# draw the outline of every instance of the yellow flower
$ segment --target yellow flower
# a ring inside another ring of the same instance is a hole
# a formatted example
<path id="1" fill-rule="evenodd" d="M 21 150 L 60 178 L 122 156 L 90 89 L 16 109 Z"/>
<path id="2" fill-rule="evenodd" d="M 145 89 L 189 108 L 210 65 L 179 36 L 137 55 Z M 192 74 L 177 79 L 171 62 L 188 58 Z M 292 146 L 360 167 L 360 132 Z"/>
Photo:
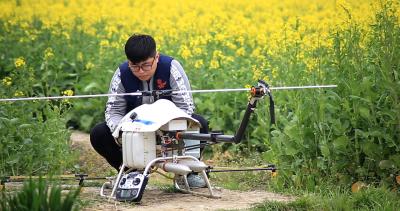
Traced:
<path id="1" fill-rule="evenodd" d="M 310 73 L 314 71 L 318 66 L 318 59 L 314 58 L 309 58 L 311 59 L 306 59 L 304 60 L 307 68 L 307 71 Z"/>
<path id="2" fill-rule="evenodd" d="M 105 30 L 107 33 L 107 37 L 110 38 L 114 35 L 113 34 L 117 33 L 118 31 L 118 30 L 115 26 L 111 25 L 112 26 L 107 26 L 105 29 Z"/>
<path id="3" fill-rule="evenodd" d="M 70 35 L 66 32 L 63 32 L 62 34 L 68 41 L 70 39 Z"/>
<path id="4" fill-rule="evenodd" d="M 212 69 L 216 69 L 220 67 L 219 62 L 216 60 L 212 60 L 210 63 L 210 68 Z"/>
<path id="5" fill-rule="evenodd" d="M 219 50 L 215 50 L 213 53 L 213 58 L 216 59 L 220 59 L 224 57 L 223 52 Z"/>
<path id="6" fill-rule="evenodd" d="M 55 56 L 54 55 L 52 48 L 51 49 L 50 47 L 46 49 L 44 53 L 44 57 L 46 61 L 47 60 Z"/>
<path id="7" fill-rule="evenodd" d="M 253 80 L 256 81 L 260 79 L 261 79 L 263 73 L 261 69 L 256 67 L 255 65 L 252 66 L 253 76 Z"/>
<path id="8" fill-rule="evenodd" d="M 10 86 L 12 83 L 12 78 L 10 77 L 6 77 L 2 79 L 2 81 L 3 85 L 8 86 Z"/>
<path id="9" fill-rule="evenodd" d="M 193 53 L 196 55 L 200 55 L 202 52 L 201 48 L 197 47 L 193 49 Z"/>
<path id="10" fill-rule="evenodd" d="M 181 54 L 182 58 L 187 59 L 191 57 L 192 55 L 191 51 L 185 46 L 182 46 L 180 50 L 180 56 Z"/>
<path id="11" fill-rule="evenodd" d="M 278 75 L 278 72 L 276 68 L 272 68 L 272 69 L 271 73 L 273 78 L 275 79 Z"/>
<path id="12" fill-rule="evenodd" d="M 118 42 L 112 42 L 110 46 L 113 48 L 120 49 L 120 48 L 124 48 L 124 45 L 120 45 L 122 44 Z M 158 48 L 161 49 L 160 45 L 158 45 Z"/>
<path id="13" fill-rule="evenodd" d="M 230 56 L 225 56 L 222 58 L 222 62 L 225 64 L 223 65 L 228 64 L 235 62 L 234 61 L 234 57 Z"/>
<path id="14" fill-rule="evenodd" d="M 203 60 L 199 59 L 200 60 L 196 60 L 194 66 L 196 67 L 194 68 L 199 68 L 203 66 L 204 62 L 203 64 Z"/>
<path id="15" fill-rule="evenodd" d="M 79 61 L 83 61 L 83 53 L 82 52 L 78 52 L 77 55 L 77 60 Z"/>
<path id="16" fill-rule="evenodd" d="M 236 55 L 239 56 L 244 56 L 245 54 L 245 49 L 242 47 L 236 50 Z"/>
<path id="17" fill-rule="evenodd" d="M 20 58 L 17 58 L 14 62 L 16 68 L 21 68 L 25 66 L 26 64 L 26 63 L 23 57 L 18 57 Z"/>
<path id="18" fill-rule="evenodd" d="M 233 50 L 234 50 L 238 47 L 236 45 L 231 42 L 226 42 L 225 45 L 229 48 Z"/>
<path id="19" fill-rule="evenodd" d="M 107 40 L 101 40 L 100 45 L 102 47 L 109 47 L 110 45 L 109 41 Z"/>
<path id="20" fill-rule="evenodd" d="M 74 93 L 73 90 L 67 89 L 69 90 L 62 91 L 62 95 L 67 96 L 73 96 Z"/>
<path id="21" fill-rule="evenodd" d="M 237 38 L 237 43 L 238 41 L 240 45 L 244 45 L 245 40 L 243 36 L 239 36 L 241 37 Z"/>
<path id="22" fill-rule="evenodd" d="M 215 36 L 215 40 L 222 42 L 226 39 L 226 37 L 223 33 L 219 33 Z"/>
<path id="23" fill-rule="evenodd" d="M 16 91 L 14 94 L 15 98 L 16 97 L 24 96 L 24 93 L 21 91 Z"/>
<path id="24" fill-rule="evenodd" d="M 262 80 L 268 83 L 270 83 L 271 82 L 269 76 L 267 75 L 265 75 Z"/>
<path id="25" fill-rule="evenodd" d="M 91 62 L 87 62 L 89 63 L 86 63 L 85 68 L 88 70 L 92 69 L 92 67 L 93 69 L 95 65 Z"/>

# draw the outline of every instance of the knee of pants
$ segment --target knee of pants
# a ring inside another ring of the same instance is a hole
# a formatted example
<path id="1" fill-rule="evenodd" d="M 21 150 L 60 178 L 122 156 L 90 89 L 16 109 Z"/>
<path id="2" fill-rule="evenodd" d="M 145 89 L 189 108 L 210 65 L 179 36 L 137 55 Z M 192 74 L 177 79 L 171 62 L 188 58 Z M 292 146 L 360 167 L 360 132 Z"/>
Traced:
<path id="1" fill-rule="evenodd" d="M 105 122 L 102 122 L 93 127 L 90 133 L 90 140 L 93 147 L 95 148 L 103 143 L 104 143 L 104 139 L 109 139 L 111 135 L 112 136 L 111 132 Z"/>
<path id="2" fill-rule="evenodd" d="M 200 133 L 208 133 L 208 122 L 203 116 L 196 114 L 192 114 L 192 117 L 200 122 L 202 128 L 200 129 Z"/>

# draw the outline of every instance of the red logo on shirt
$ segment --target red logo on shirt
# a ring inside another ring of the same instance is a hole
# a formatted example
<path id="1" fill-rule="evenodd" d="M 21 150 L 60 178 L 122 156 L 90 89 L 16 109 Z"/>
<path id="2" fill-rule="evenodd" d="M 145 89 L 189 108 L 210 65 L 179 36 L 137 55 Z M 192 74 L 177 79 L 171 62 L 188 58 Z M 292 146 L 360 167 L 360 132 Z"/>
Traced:
<path id="1" fill-rule="evenodd" d="M 164 81 L 160 79 L 157 79 L 156 84 L 157 82 L 157 88 L 160 89 L 164 89 L 165 88 L 167 83 Z"/>

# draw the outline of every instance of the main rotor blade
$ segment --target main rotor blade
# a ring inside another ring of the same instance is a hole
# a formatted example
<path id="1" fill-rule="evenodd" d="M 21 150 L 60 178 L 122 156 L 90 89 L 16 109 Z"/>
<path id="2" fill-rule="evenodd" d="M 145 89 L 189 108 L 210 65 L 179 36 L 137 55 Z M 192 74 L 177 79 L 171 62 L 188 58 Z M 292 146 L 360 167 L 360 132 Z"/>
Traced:
<path id="1" fill-rule="evenodd" d="M 59 96 L 37 97 L 14 98 L 8 98 L 0 99 L 0 102 L 11 102 L 18 101 L 41 100 L 52 100 L 65 99 L 88 98 L 104 97 L 117 96 L 141 96 L 147 91 L 142 91 L 144 92 L 121 93 L 98 94 L 86 95 L 63 96 Z M 252 89 L 248 88 L 229 88 L 227 89 L 219 89 L 197 90 L 172 91 L 171 94 L 192 93 L 204 93 L 227 92 L 234 92 L 249 91 Z M 300 86 L 278 87 L 271 87 L 268 89 L 273 90 L 282 90 L 301 89 L 324 88 L 335 88 L 338 86 L 336 85 L 313 85 L 309 86 Z"/>
<path id="2" fill-rule="evenodd" d="M 304 89 L 321 88 L 337 88 L 337 85 L 312 85 L 308 86 L 296 86 L 280 87 L 271 87 L 268 89 L 273 90 L 282 90 L 299 89 Z"/>
<path id="3" fill-rule="evenodd" d="M 204 93 L 221 92 L 235 92 L 246 91 L 250 91 L 250 88 L 230 88 L 226 89 L 216 89 L 200 90 L 196 90 L 180 91 L 173 91 L 173 94 L 186 93 L 186 92 L 193 93 Z"/>
<path id="4" fill-rule="evenodd" d="M 247 91 L 251 91 L 251 88 L 236 88 L 228 89 L 230 88 L 226 89 L 217 89 L 199 90 L 180 91 L 173 91 L 173 94 L 184 93 L 188 92 L 193 93 L 203 93 L 222 92 L 234 92 Z M 311 85 L 309 86 L 297 86 L 279 87 L 271 87 L 268 89 L 273 90 L 284 90 L 299 89 L 303 89 L 322 88 L 335 88 L 338 86 L 336 85 Z"/>
<path id="5" fill-rule="evenodd" d="M 143 94 L 140 92 L 135 92 L 131 93 L 120 93 L 106 94 L 102 94 L 84 95 L 64 96 L 56 96 L 40 97 L 36 97 L 16 98 L 12 98 L 0 99 L 0 102 L 6 102 L 19 101 L 38 100 L 49 100 L 66 99 L 85 98 L 107 97 L 112 96 L 140 96 Z"/>

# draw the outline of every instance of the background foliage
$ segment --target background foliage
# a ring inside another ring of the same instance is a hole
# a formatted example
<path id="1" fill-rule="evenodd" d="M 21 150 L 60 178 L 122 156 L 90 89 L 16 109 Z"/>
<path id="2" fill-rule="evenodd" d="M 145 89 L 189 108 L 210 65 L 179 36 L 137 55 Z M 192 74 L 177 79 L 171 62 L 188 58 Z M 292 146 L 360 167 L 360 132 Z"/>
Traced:
<path id="1" fill-rule="evenodd" d="M 191 81 L 193 89 L 233 88 L 254 85 L 257 79 L 264 79 L 274 86 L 322 84 L 338 84 L 338 89 L 275 92 L 277 124 L 272 126 L 269 122 L 268 101 L 260 104 L 247 133 L 247 140 L 241 145 L 225 146 L 220 149 L 252 156 L 253 151 L 261 152 L 265 161 L 277 164 L 281 170 L 274 182 L 283 187 L 296 187 L 312 189 L 326 179 L 346 185 L 357 181 L 380 182 L 396 186 L 395 178 L 400 174 L 399 127 L 400 123 L 399 108 L 399 50 L 400 45 L 399 6 L 397 1 L 251 1 L 214 1 L 115 1 L 112 6 L 106 1 L 11 1 L 1 1 L 0 6 L 5 10 L 0 16 L 0 62 L 0 97 L 94 94 L 106 92 L 112 75 L 119 64 L 124 61 L 123 46 L 128 37 L 134 32 L 151 34 L 156 38 L 160 52 L 173 56 L 182 63 Z M 95 123 L 103 120 L 103 112 L 106 99 L 92 99 L 56 102 L 34 102 L 2 104 L 0 108 L 1 119 L 0 156 L 2 174 L 47 170 L 68 153 L 67 141 L 68 133 L 63 124 L 88 131 Z M 212 129 L 233 133 L 237 127 L 246 104 L 247 96 L 239 93 L 215 94 L 195 95 L 197 112 L 209 119 Z M 62 168 L 68 168 L 66 163 Z"/>

